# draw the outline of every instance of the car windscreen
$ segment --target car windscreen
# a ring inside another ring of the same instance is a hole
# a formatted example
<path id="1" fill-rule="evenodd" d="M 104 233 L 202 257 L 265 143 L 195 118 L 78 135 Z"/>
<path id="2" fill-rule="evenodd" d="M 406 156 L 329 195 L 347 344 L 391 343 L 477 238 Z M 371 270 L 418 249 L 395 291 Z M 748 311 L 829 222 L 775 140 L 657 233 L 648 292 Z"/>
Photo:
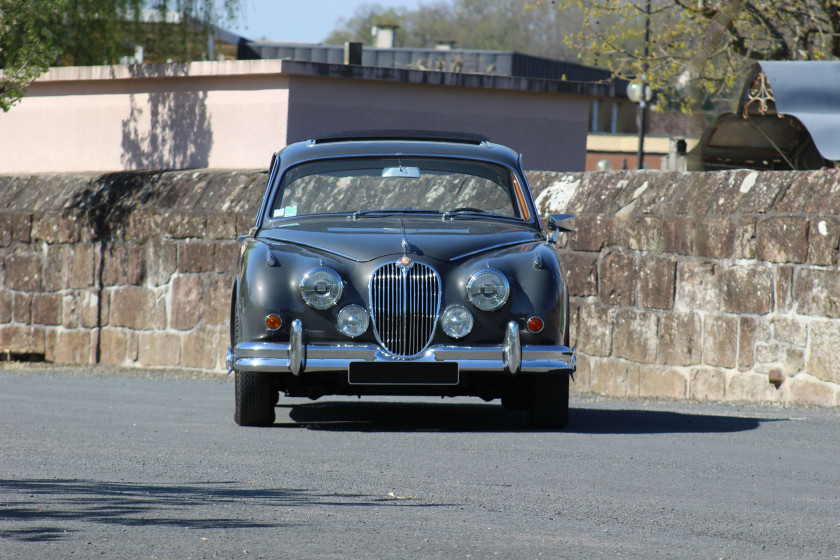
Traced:
<path id="1" fill-rule="evenodd" d="M 412 210 L 444 213 L 452 211 L 486 213 L 507 217 L 528 219 L 530 212 L 523 208 L 525 201 L 520 184 L 506 167 L 487 162 L 447 158 L 423 157 L 371 157 L 319 160 L 300 164 L 285 171 L 267 217 L 272 219 L 303 215 L 366 212 L 381 210 Z"/>

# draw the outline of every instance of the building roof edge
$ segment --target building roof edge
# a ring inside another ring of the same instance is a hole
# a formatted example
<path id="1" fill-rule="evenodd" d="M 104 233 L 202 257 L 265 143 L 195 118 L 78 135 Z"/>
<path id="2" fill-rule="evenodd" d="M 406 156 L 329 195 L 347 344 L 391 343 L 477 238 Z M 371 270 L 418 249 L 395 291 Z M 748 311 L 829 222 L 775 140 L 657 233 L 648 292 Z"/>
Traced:
<path id="1" fill-rule="evenodd" d="M 615 85 L 611 83 L 597 83 L 485 74 L 479 74 L 400 68 L 347 65 L 284 59 L 282 63 L 282 72 L 286 74 L 336 78 L 399 82 L 405 83 L 459 87 L 583 95 L 615 96 Z"/>

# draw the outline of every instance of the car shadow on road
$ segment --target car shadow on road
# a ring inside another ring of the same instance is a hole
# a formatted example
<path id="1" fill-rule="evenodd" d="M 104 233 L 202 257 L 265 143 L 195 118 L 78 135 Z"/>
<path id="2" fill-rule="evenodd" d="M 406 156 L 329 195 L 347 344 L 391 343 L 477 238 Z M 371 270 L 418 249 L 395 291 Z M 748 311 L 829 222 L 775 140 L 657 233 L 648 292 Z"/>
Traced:
<path id="1" fill-rule="evenodd" d="M 505 410 L 500 404 L 469 404 L 402 402 L 342 402 L 309 403 L 297 405 L 281 405 L 280 409 L 287 408 L 290 422 L 279 421 L 274 427 L 343 431 L 420 432 L 424 431 L 447 432 L 511 432 L 528 431 L 526 412 Z M 569 415 L 569 424 L 562 432 L 585 434 L 647 434 L 670 433 L 724 433 L 746 431 L 758 428 L 762 422 L 774 420 L 750 417 L 684 413 L 652 410 L 624 410 L 571 407 Z"/>

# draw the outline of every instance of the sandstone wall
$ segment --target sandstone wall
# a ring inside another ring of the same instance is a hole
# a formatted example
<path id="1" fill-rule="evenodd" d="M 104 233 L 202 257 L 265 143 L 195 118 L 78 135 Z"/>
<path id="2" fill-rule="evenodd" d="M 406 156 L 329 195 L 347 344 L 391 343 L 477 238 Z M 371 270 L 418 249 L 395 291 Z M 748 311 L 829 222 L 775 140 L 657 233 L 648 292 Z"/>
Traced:
<path id="1" fill-rule="evenodd" d="M 763 173 L 736 171 L 716 173 L 613 172 L 564 174 L 539 172 L 529 174 L 543 213 L 576 213 L 576 232 L 562 236 L 574 311 L 573 336 L 580 353 L 575 388 L 604 394 L 718 400 L 779 401 L 835 406 L 840 403 L 840 368 L 833 359 L 833 350 L 840 346 L 840 175 L 837 171 Z M 227 343 L 229 303 L 237 236 L 250 229 L 267 177 L 259 172 L 201 172 L 139 173 L 0 177 L 0 350 L 6 358 L 42 358 L 53 362 L 195 367 L 221 370 Z"/>
<path id="2" fill-rule="evenodd" d="M 237 245 L 236 236 L 250 229 L 266 183 L 265 173 L 219 172 L 172 172 L 95 175 L 0 177 L 0 328 L 0 351 L 13 358 L 42 358 L 55 363 L 97 363 L 148 366 L 175 366 L 222 369 L 227 346 L 230 297 Z"/>
<path id="3" fill-rule="evenodd" d="M 566 175 L 535 173 L 531 179 L 543 214 L 563 212 L 576 214 L 576 231 L 564 239 L 570 289 L 577 318 L 573 340 L 577 341 L 580 356 L 577 386 L 602 394 L 720 400 L 780 401 L 831 406 L 840 404 L 840 285 L 837 250 L 840 243 L 840 174 L 835 170 L 811 172 L 759 172 L 743 170 L 711 173 L 615 172 Z"/>

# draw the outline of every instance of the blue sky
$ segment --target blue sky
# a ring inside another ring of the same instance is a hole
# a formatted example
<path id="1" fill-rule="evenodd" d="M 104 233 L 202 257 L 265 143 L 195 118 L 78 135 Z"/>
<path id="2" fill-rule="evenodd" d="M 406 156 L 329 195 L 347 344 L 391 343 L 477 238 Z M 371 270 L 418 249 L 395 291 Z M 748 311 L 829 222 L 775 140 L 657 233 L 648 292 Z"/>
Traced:
<path id="1" fill-rule="evenodd" d="M 403 7 L 414 9 L 422 3 L 430 4 L 433 0 L 343 0 L 242 0 L 244 12 L 237 25 L 225 25 L 229 30 L 250 39 L 264 39 L 285 42 L 321 42 L 335 27 L 338 19 L 351 17 L 359 6 L 366 4 L 379 4 L 384 6 Z"/>

